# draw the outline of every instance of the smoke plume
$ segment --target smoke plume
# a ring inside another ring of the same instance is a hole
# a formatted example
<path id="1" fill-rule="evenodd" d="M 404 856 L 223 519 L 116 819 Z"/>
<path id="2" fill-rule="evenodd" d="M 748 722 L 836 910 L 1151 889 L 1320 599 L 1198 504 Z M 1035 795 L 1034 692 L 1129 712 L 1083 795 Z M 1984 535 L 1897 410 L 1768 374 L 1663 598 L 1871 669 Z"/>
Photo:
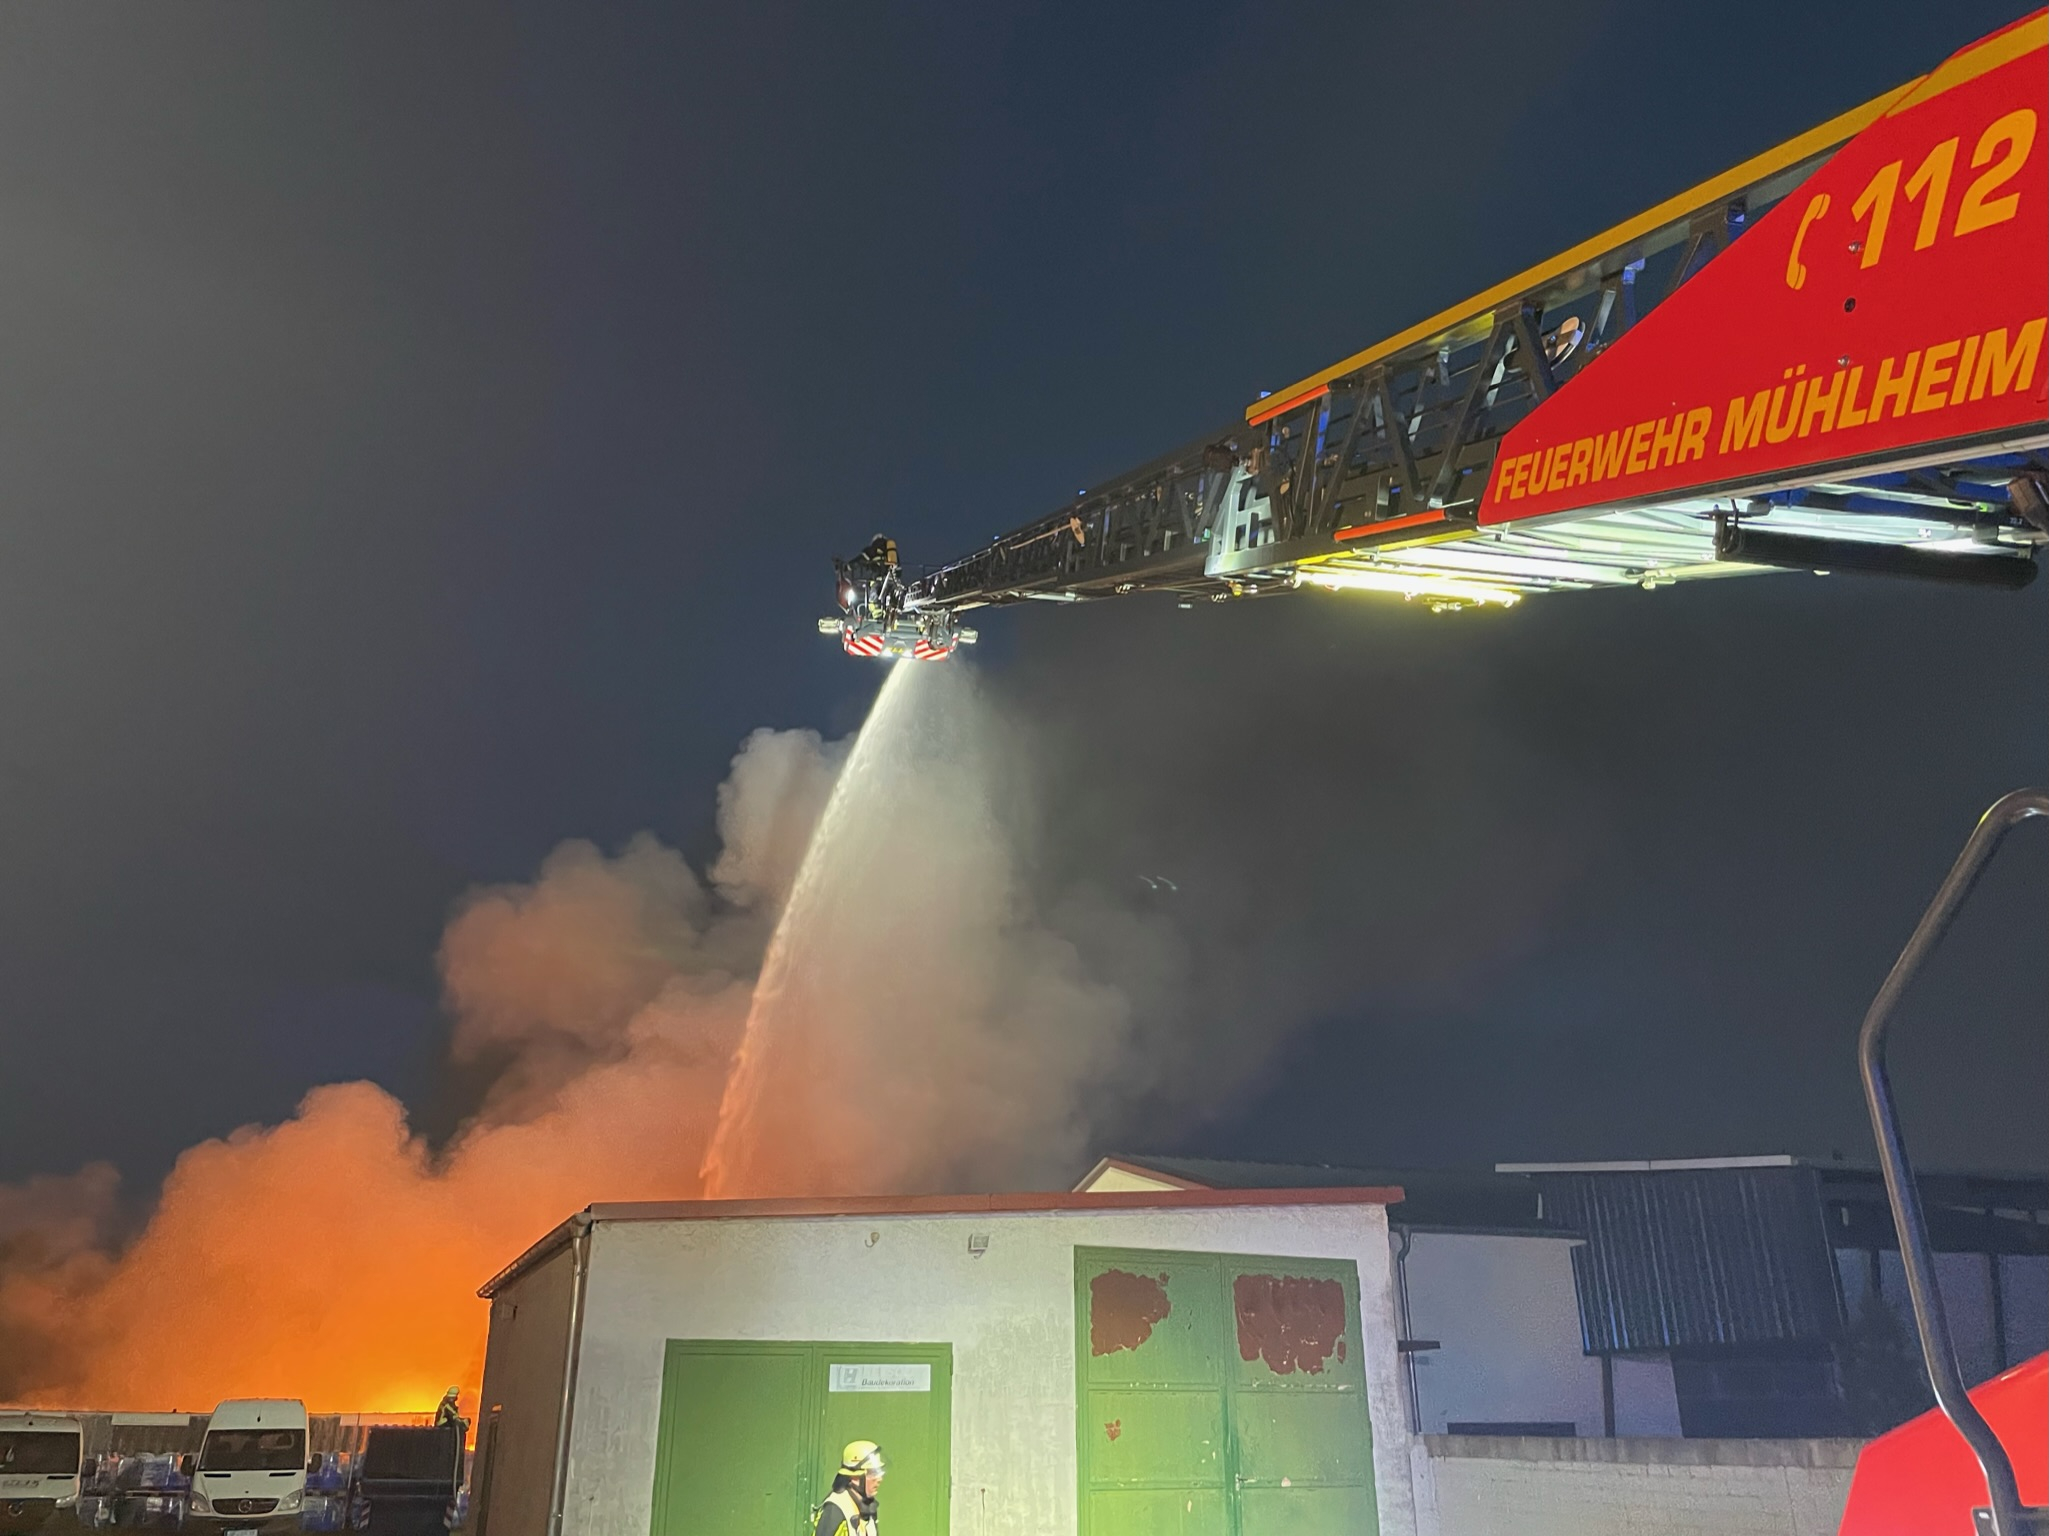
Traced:
<path id="1" fill-rule="evenodd" d="M 717 797 L 718 851 L 702 872 L 648 833 L 609 853 L 583 840 L 558 845 L 529 883 L 476 889 L 456 906 L 439 949 L 452 1066 L 485 1083 L 476 1113 L 438 1147 L 414 1130 L 400 1101 L 367 1081 L 316 1087 L 282 1125 L 245 1127 L 182 1154 L 139 1231 L 123 1236 L 111 1168 L 0 1189 L 0 1400 L 199 1410 L 228 1395 L 288 1395 L 322 1407 L 382 1411 L 428 1407 L 451 1381 L 472 1392 L 481 1374 L 485 1318 L 476 1287 L 565 1216 L 593 1201 L 1062 1186 L 1110 1137 L 1193 1123 L 1245 1091 L 1292 1026 L 1358 991 L 1381 958 L 1395 977 L 1429 976 L 1450 911 L 1472 932 L 1513 933 L 1547 887 L 1551 851 L 1493 823 L 1485 878 L 1416 874 L 1417 849 L 1458 845 L 1433 811 L 1467 793 L 1455 777 L 1416 798 L 1417 822 L 1378 833 L 1379 868 L 1319 834 L 1336 794 L 1260 801 L 1301 774 L 1267 756 L 1278 733 L 1238 727 L 1190 753 L 1140 711 L 1046 699 L 993 701 L 974 672 L 960 665 L 897 668 L 856 741 L 828 743 L 809 731 L 758 731 L 743 744 Z M 1386 743 L 1374 747 L 1382 772 L 1420 781 Z M 1458 753 L 1476 762 L 1500 755 L 1475 742 Z"/>
<path id="2" fill-rule="evenodd" d="M 845 749 L 802 730 L 750 736 L 718 796 L 721 852 L 705 877 L 646 833 L 609 855 L 581 840 L 559 845 L 530 884 L 474 890 L 451 916 L 439 954 L 456 1061 L 484 1065 L 491 1081 L 482 1109 L 442 1148 L 429 1147 L 394 1097 L 367 1081 L 316 1087 L 283 1125 L 245 1127 L 182 1154 L 139 1235 L 118 1240 L 115 1171 L 104 1165 L 0 1190 L 0 1400 L 202 1410 L 227 1395 L 291 1395 L 328 1408 L 380 1411 L 429 1407 L 450 1382 L 472 1389 L 481 1375 L 484 1318 L 476 1287 L 565 1215 L 594 1200 L 691 1197 L 762 947 Z"/>
<path id="3" fill-rule="evenodd" d="M 998 724 L 963 669 L 921 668 L 897 674 L 855 752 L 805 731 L 755 733 L 718 793 L 719 852 L 703 875 L 648 833 L 609 854 L 582 840 L 559 845 L 531 883 L 474 890 L 452 914 L 439 953 L 454 1061 L 486 1072 L 482 1109 L 441 1148 L 426 1144 L 395 1097 L 367 1081 L 316 1087 L 283 1125 L 245 1127 L 182 1154 L 140 1232 L 123 1244 L 114 1233 L 115 1174 L 102 1166 L 0 1193 L 0 1396 L 50 1403 L 201 1409 L 224 1396 L 280 1394 L 367 1412 L 429 1406 L 450 1381 L 472 1388 L 481 1374 L 484 1317 L 475 1288 L 548 1228 L 589 1201 L 696 1197 L 723 1095 L 729 1122 L 713 1172 L 718 1195 L 987 1186 L 1067 1176 L 1086 1142 L 1089 1103 L 1127 1062 L 1140 1003 L 1035 912 L 1020 848 L 1031 809 Z M 1119 948 L 1130 954 L 1173 944 L 1164 922 L 1134 927 Z M 794 886 L 765 988 L 755 980 Z M 744 1072 L 728 1072 L 752 1013 Z"/>

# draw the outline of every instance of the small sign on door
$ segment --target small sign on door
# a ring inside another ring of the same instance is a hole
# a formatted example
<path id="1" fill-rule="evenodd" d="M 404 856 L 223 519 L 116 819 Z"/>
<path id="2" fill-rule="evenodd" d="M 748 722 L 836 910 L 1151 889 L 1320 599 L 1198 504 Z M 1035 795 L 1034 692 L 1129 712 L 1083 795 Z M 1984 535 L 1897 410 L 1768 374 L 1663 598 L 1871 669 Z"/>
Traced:
<path id="1" fill-rule="evenodd" d="M 931 1367 L 929 1363 L 882 1363 L 829 1364 L 829 1392 L 912 1392 L 925 1393 L 931 1391 Z"/>

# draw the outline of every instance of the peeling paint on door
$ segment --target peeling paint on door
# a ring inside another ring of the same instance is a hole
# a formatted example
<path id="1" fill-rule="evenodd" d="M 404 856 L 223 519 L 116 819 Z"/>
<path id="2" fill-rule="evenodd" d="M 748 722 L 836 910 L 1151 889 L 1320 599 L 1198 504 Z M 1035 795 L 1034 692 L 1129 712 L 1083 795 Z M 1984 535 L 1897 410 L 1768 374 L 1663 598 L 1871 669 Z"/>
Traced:
<path id="1" fill-rule="evenodd" d="M 1333 1355 L 1342 1363 L 1347 1357 L 1345 1330 L 1346 1305 L 1343 1288 L 1335 1279 L 1266 1274 L 1242 1274 L 1233 1284 L 1239 1350 L 1243 1361 L 1262 1359 L 1277 1376 L 1299 1371 L 1320 1375 Z"/>
<path id="2" fill-rule="evenodd" d="M 1155 1326 L 1169 1315 L 1172 1309 L 1166 1290 L 1168 1275 L 1142 1275 L 1112 1268 L 1093 1277 L 1090 1282 L 1089 1328 L 1091 1356 L 1101 1357 L 1123 1350 L 1136 1350 L 1149 1339 Z"/>
<path id="3" fill-rule="evenodd" d="M 1365 1399 L 1356 1265 L 1349 1259 L 1075 1248 L 1076 1439 L 1082 1536 L 1371 1536 L 1378 1528 L 1372 1429 Z"/>

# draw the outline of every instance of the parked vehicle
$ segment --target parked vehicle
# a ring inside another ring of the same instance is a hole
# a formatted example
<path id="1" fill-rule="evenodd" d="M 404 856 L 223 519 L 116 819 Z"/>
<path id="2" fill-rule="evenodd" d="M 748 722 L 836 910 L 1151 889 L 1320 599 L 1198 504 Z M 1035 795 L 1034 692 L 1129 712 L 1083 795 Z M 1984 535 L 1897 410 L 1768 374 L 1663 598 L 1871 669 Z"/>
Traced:
<path id="1" fill-rule="evenodd" d="M 33 1532 L 52 1519 L 57 1511 L 75 1509 L 79 1498 L 83 1430 L 77 1419 L 36 1413 L 0 1413 L 0 1532 Z"/>
<path id="2" fill-rule="evenodd" d="M 308 1471 L 308 1420 L 304 1404 L 298 1400 L 248 1399 L 222 1402 L 211 1416 L 199 1456 L 182 1458 L 192 1479 L 186 1521 L 231 1536 L 247 1536 L 265 1529 L 296 1528 L 305 1502 Z"/>
<path id="3" fill-rule="evenodd" d="M 459 1421 L 431 1426 L 384 1426 L 370 1429 L 357 1478 L 358 1509 L 362 1512 L 360 1528 L 379 1536 L 439 1536 L 459 1521 L 458 1499 L 463 1477 L 465 1426 Z"/>

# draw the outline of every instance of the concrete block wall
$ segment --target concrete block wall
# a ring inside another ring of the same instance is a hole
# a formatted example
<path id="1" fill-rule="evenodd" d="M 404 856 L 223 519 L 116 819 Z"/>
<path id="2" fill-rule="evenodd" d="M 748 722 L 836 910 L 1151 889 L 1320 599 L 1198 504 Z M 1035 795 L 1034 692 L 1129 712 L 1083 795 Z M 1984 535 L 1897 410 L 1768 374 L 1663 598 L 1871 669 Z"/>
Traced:
<path id="1" fill-rule="evenodd" d="M 1554 1439 L 1431 1435 L 1419 1438 L 1413 1449 L 1418 1536 L 1835 1536 L 1861 1441 L 1841 1440 Z"/>

